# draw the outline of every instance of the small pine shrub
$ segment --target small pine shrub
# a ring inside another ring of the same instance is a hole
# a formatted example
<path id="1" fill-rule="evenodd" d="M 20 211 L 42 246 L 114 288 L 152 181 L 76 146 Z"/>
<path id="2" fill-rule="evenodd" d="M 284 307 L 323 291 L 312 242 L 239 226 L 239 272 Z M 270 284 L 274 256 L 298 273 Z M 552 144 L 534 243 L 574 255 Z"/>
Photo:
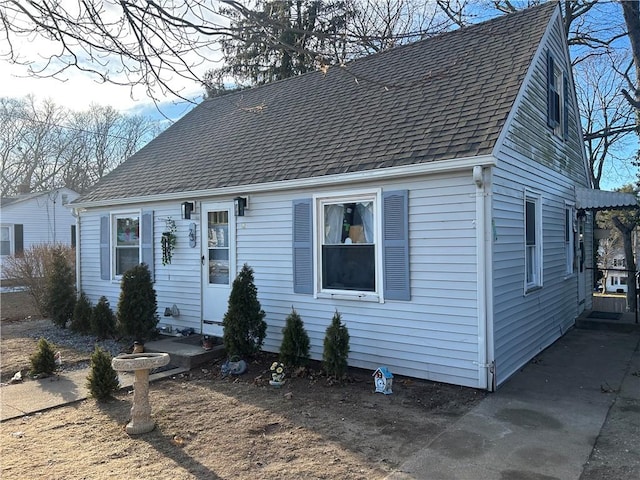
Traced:
<path id="1" fill-rule="evenodd" d="M 323 367 L 327 374 L 338 379 L 344 378 L 346 373 L 348 364 L 349 344 L 349 334 L 346 325 L 342 325 L 340 313 L 336 310 L 331 323 L 327 329 L 324 341 L 323 362 Z"/>
<path id="2" fill-rule="evenodd" d="M 113 312 L 110 307 L 108 299 L 103 295 L 93 309 L 90 319 L 91 332 L 100 338 L 108 338 L 114 335 L 116 331 L 116 320 Z"/>
<path id="3" fill-rule="evenodd" d="M 236 356 L 250 356 L 256 353 L 261 349 L 266 333 L 265 313 L 261 308 L 257 295 L 257 289 L 254 283 L 253 271 L 246 263 L 233 283 L 228 304 L 228 309 L 223 318 L 223 341 L 226 352 L 229 357 Z"/>
<path id="4" fill-rule="evenodd" d="M 55 248 L 53 252 L 53 257 L 50 274 L 46 280 L 46 307 L 50 317 L 54 324 L 64 329 L 72 317 L 76 300 L 75 281 L 75 275 L 71 265 L 68 261 L 66 251 L 62 248 Z"/>
<path id="5" fill-rule="evenodd" d="M 292 307 L 292 312 L 286 317 L 286 324 L 283 330 L 283 339 L 281 344 L 279 357 L 280 361 L 288 367 L 294 368 L 304 366 L 308 363 L 309 358 L 310 340 L 305 328 L 302 320 L 299 314 Z"/>
<path id="6" fill-rule="evenodd" d="M 70 325 L 70 329 L 77 333 L 86 334 L 91 332 L 91 317 L 93 312 L 93 308 L 87 295 L 83 292 L 82 292 L 76 302 L 75 305 L 72 318 Z"/>
<path id="7" fill-rule="evenodd" d="M 157 299 L 152 280 L 150 270 L 146 264 L 139 264 L 124 273 L 121 282 L 121 291 L 117 308 L 118 329 L 123 335 L 131 337 L 142 342 L 156 336 L 159 318 L 157 314 Z"/>
<path id="8" fill-rule="evenodd" d="M 30 357 L 31 369 L 30 374 L 34 376 L 45 376 L 53 374 L 56 370 L 55 353 L 51 344 L 46 339 L 41 338 L 38 343 L 36 352 Z"/>
<path id="9" fill-rule="evenodd" d="M 113 368 L 111 364 L 111 357 L 107 352 L 97 346 L 91 356 L 90 366 L 91 370 L 87 378 L 87 387 L 91 396 L 100 401 L 108 400 L 119 388 L 119 382 L 117 373 Z"/>

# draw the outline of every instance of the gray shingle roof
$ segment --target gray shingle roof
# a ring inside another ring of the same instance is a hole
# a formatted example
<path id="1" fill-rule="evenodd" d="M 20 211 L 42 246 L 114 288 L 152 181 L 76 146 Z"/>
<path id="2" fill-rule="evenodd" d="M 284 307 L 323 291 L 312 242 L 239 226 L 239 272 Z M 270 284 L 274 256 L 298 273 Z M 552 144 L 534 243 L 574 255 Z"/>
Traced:
<path id="1" fill-rule="evenodd" d="M 342 67 L 331 67 L 326 74 L 315 72 L 204 101 L 99 182 L 81 201 L 89 202 L 298 179 L 422 163 L 491 153 L 557 3 L 551 2 L 543 5 L 360 59 Z"/>

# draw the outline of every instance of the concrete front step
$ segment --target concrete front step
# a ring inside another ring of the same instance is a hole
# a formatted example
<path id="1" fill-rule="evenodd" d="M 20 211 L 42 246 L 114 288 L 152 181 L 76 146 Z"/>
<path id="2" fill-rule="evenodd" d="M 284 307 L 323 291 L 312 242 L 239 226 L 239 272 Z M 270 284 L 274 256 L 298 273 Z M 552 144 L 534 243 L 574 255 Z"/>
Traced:
<path id="1" fill-rule="evenodd" d="M 197 334 L 184 337 L 162 336 L 157 340 L 145 343 L 144 348 L 146 352 L 157 353 L 168 353 L 170 356 L 170 365 L 183 368 L 190 369 L 225 356 L 225 351 L 222 344 L 217 344 L 211 350 L 206 350 L 201 346 L 202 336 Z"/>

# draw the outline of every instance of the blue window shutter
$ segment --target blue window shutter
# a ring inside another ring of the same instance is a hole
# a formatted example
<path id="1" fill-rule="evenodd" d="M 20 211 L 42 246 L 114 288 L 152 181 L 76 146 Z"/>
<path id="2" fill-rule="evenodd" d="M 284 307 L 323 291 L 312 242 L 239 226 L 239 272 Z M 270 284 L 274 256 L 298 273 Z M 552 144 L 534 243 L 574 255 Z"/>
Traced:
<path id="1" fill-rule="evenodd" d="M 101 279 L 106 280 L 110 279 L 110 215 L 104 215 L 100 217 L 100 271 Z"/>
<path id="2" fill-rule="evenodd" d="M 408 211 L 408 191 L 392 191 L 383 193 L 382 245 L 383 251 L 384 295 L 385 299 L 394 300 L 410 300 L 409 250 Z"/>
<path id="3" fill-rule="evenodd" d="M 547 50 L 547 122 L 549 127 L 554 128 L 558 125 L 556 119 L 557 117 L 557 92 L 555 82 L 555 69 L 553 56 L 549 50 Z"/>
<path id="4" fill-rule="evenodd" d="M 141 253 L 142 263 L 146 264 L 150 270 L 152 281 L 154 277 L 154 261 L 153 238 L 154 237 L 153 230 L 153 211 L 143 211 L 141 218 Z"/>
<path id="5" fill-rule="evenodd" d="M 313 294 L 313 248 L 312 199 L 299 199 L 293 201 L 293 230 L 292 234 L 293 240 L 293 287 L 294 293 Z"/>
<path id="6" fill-rule="evenodd" d="M 14 224 L 14 254 L 17 256 L 22 256 L 24 249 L 24 233 L 23 224 Z"/>
<path id="7" fill-rule="evenodd" d="M 569 136 L 569 83 L 566 75 L 563 75 L 563 128 L 563 136 L 564 140 L 568 140 Z"/>

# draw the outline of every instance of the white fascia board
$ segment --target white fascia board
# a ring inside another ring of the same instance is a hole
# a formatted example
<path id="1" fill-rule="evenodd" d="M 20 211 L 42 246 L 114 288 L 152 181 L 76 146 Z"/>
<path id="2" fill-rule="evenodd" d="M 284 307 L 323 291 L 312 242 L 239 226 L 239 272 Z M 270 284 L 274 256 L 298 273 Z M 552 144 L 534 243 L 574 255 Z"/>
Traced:
<path id="1" fill-rule="evenodd" d="M 311 187 L 322 187 L 346 184 L 365 181 L 386 180 L 426 174 L 434 174 L 473 169 L 474 166 L 494 166 L 497 162 L 493 155 L 483 155 L 422 163 L 407 166 L 393 167 L 343 174 L 322 176 L 276 182 L 250 184 L 202 190 L 184 191 L 165 194 L 73 203 L 73 207 L 78 209 L 132 204 L 218 197 L 226 197 L 241 194 L 245 195 L 254 192 L 269 192 L 304 189 Z"/>

